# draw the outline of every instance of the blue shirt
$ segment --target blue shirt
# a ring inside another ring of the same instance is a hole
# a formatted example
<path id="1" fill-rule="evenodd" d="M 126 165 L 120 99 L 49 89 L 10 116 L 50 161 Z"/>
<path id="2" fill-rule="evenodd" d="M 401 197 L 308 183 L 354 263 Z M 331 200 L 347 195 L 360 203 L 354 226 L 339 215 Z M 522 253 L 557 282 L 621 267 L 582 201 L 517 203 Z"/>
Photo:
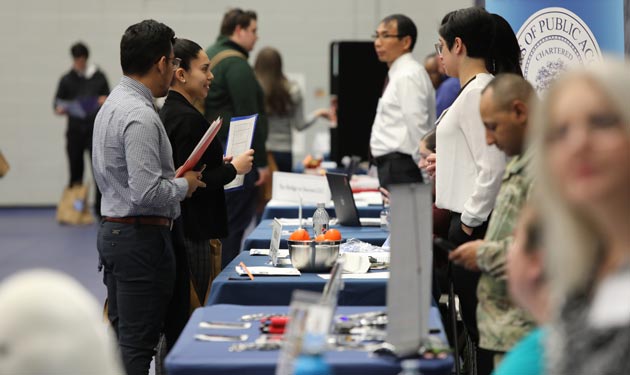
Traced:
<path id="1" fill-rule="evenodd" d="M 544 342 L 546 335 L 545 329 L 540 328 L 536 328 L 515 345 L 507 354 L 493 373 L 493 375 L 541 375 L 545 373 L 544 368 Z"/>
<path id="2" fill-rule="evenodd" d="M 184 178 L 173 179 L 175 175 L 172 154 L 172 148 L 159 116 L 154 107 L 150 90 L 141 83 L 124 75 L 120 82 L 112 91 L 98 113 L 94 124 L 92 161 L 95 180 L 102 194 L 101 215 L 112 217 L 139 216 L 160 216 L 173 219 L 179 216 L 180 212 L 179 202 L 185 198 L 189 185 Z"/>
<path id="3" fill-rule="evenodd" d="M 454 101 L 457 97 L 460 90 L 460 83 L 458 79 L 453 77 L 450 77 L 443 81 L 436 91 L 436 114 L 438 118 L 445 109 L 449 108 Z"/>

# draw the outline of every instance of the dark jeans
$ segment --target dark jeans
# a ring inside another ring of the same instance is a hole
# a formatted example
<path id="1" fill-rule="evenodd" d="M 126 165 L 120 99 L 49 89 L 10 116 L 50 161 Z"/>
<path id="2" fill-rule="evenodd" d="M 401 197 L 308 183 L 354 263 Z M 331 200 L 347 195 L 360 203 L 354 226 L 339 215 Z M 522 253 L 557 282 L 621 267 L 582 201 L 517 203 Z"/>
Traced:
<path id="1" fill-rule="evenodd" d="M 242 189 L 227 191 L 225 193 L 226 202 L 228 214 L 228 236 L 221 240 L 222 244 L 222 255 L 221 268 L 224 269 L 240 252 L 244 232 L 256 214 L 256 207 L 258 196 L 258 188 L 253 185 L 258 178 L 259 174 L 255 168 L 245 176 L 244 185 Z"/>
<path id="2" fill-rule="evenodd" d="M 84 155 L 87 150 L 91 160 L 93 125 L 80 122 L 71 121 L 68 125 L 66 136 L 66 151 L 68 159 L 70 174 L 69 186 L 83 183 L 83 176 L 85 167 L 84 159 Z M 101 194 L 95 182 L 94 185 L 95 197 L 94 210 L 96 215 L 100 217 L 100 208 Z"/>
<path id="3" fill-rule="evenodd" d="M 422 175 L 418 167 L 410 155 L 399 153 L 391 153 L 380 157 L 375 158 L 380 186 L 387 188 L 391 184 L 421 182 L 423 181 Z"/>
<path id="4" fill-rule="evenodd" d="M 172 295 L 175 276 L 175 261 L 170 229 L 164 226 L 140 225 L 106 222 L 102 222 L 98 233 L 97 246 L 104 269 L 104 282 L 107 287 L 108 299 L 108 317 L 117 336 L 123 362 L 127 375 L 147 375 L 157 345 L 168 305 Z"/>
<path id="5" fill-rule="evenodd" d="M 171 231 L 171 235 L 175 258 L 175 277 L 172 297 L 167 310 L 163 329 L 166 341 L 168 352 L 173 347 L 190 316 L 190 275 L 188 258 L 184 242 L 183 220 L 181 216 L 175 220 Z"/>
<path id="6" fill-rule="evenodd" d="M 293 164 L 292 154 L 293 153 L 289 152 L 271 151 L 279 171 L 284 172 L 292 172 Z"/>
<path id="7" fill-rule="evenodd" d="M 452 272 L 453 278 L 454 290 L 458 297 L 460 302 L 462 318 L 470 336 L 477 347 L 479 343 L 479 334 L 477 326 L 476 313 L 477 301 L 477 285 L 481 273 L 469 271 L 460 266 L 453 265 Z M 480 226 L 473 228 L 473 232 L 470 236 L 461 229 L 461 214 L 452 211 L 448 235 L 448 240 L 454 244 L 459 245 L 471 241 L 484 238 L 487 227 L 487 221 Z M 479 350 L 477 357 L 478 366 L 485 366 L 485 362 L 486 358 L 479 355 Z"/>

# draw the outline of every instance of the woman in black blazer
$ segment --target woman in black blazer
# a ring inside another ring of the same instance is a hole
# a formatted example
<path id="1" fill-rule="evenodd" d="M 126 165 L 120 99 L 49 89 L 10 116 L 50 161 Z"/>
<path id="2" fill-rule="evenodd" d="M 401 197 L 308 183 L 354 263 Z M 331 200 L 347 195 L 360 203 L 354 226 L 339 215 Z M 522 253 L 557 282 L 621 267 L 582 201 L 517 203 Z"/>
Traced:
<path id="1" fill-rule="evenodd" d="M 206 183 L 206 189 L 200 189 L 190 198 L 181 202 L 184 242 L 194 291 L 198 300 L 193 302 L 191 307 L 205 304 L 211 281 L 220 270 L 220 261 L 221 244 L 218 239 L 228 236 L 227 212 L 223 186 L 233 180 L 237 174 L 245 174 L 251 170 L 253 159 L 253 149 L 235 157 L 223 157 L 223 149 L 219 140 L 215 138 L 201 158 L 195 169 L 200 170 L 202 165 L 206 166 L 201 179 Z M 179 68 L 175 71 L 172 84 L 164 105 L 160 111 L 160 117 L 166 129 L 173 151 L 174 166 L 182 166 L 208 128 L 209 123 L 193 104 L 197 101 L 203 101 L 207 95 L 213 77 L 208 56 L 198 44 L 186 39 L 177 39 L 174 45 L 175 58 L 181 59 Z"/>

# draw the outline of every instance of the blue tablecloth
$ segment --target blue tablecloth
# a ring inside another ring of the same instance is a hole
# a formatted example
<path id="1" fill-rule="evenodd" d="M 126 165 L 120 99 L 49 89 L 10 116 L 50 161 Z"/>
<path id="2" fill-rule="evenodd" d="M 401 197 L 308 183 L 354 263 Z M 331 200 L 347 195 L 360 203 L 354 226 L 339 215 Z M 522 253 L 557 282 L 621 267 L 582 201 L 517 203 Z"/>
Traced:
<path id="1" fill-rule="evenodd" d="M 298 218 L 298 205 L 285 205 L 279 206 L 271 205 L 267 205 L 262 215 L 262 220 L 277 218 Z M 360 217 L 370 217 L 375 218 L 380 216 L 383 206 L 379 205 L 371 206 L 358 206 L 357 209 Z M 312 217 L 317 206 L 311 205 L 303 206 L 303 217 L 305 218 Z M 327 207 L 326 210 L 331 218 L 336 217 L 334 207 Z"/>
<path id="2" fill-rule="evenodd" d="M 339 230 L 344 240 L 352 238 L 355 238 L 368 243 L 379 246 L 383 244 L 389 234 L 389 232 L 378 227 L 350 227 L 334 225 L 330 228 L 335 228 Z M 243 245 L 243 250 L 248 250 L 254 248 L 269 248 L 272 231 L 271 224 L 273 220 L 262 220 L 250 235 L 245 238 Z M 286 241 L 290 235 L 286 234 L 282 236 L 280 247 L 286 249 L 288 245 Z M 288 226 L 283 226 L 283 231 L 287 230 L 293 232 L 298 226 Z"/>
<path id="3" fill-rule="evenodd" d="M 229 352 L 228 348 L 233 344 L 225 342 L 203 342 L 194 340 L 194 335 L 198 333 L 210 333 L 231 335 L 245 333 L 249 335 L 248 343 L 254 341 L 259 335 L 259 327 L 255 322 L 249 330 L 214 330 L 197 328 L 200 321 L 238 321 L 242 315 L 256 313 L 287 313 L 288 306 L 250 306 L 217 305 L 198 309 L 193 314 L 176 344 L 167 357 L 165 363 L 169 375 L 225 374 L 270 375 L 274 373 L 279 351 L 259 351 Z M 401 370 L 397 361 L 391 359 L 371 357 L 367 352 L 353 351 L 336 351 L 325 353 L 324 358 L 330 364 L 337 375 L 380 375 L 397 374 Z M 421 372 L 426 375 L 449 375 L 454 364 L 451 356 L 446 359 L 421 360 Z M 361 312 L 382 310 L 384 307 L 339 307 L 337 314 L 349 314 Z M 437 309 L 431 308 L 429 320 L 430 328 L 440 329 L 442 339 L 446 341 Z"/>
<path id="4" fill-rule="evenodd" d="M 238 256 L 213 280 L 210 294 L 206 305 L 223 304 L 256 305 L 289 305 L 293 290 L 298 289 L 316 291 L 321 292 L 327 280 L 320 278 L 314 273 L 303 273 L 299 276 L 259 276 L 252 280 L 248 278 L 239 277 L 234 268 L 242 261 L 248 266 L 260 266 L 267 265 L 269 256 L 250 256 L 248 252 L 243 252 Z M 386 306 L 386 291 L 387 279 L 344 279 L 344 289 L 339 293 L 338 305 L 357 306 Z M 370 271 L 374 272 L 385 272 L 383 271 Z"/>

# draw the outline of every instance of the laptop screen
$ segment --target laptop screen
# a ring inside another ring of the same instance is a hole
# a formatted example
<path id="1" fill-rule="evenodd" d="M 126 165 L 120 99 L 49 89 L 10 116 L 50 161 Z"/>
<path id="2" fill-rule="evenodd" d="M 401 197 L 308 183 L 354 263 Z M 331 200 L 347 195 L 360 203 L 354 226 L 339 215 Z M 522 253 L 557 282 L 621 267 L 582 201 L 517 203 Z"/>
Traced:
<path id="1" fill-rule="evenodd" d="M 339 224 L 345 226 L 361 226 L 358 213 L 350 185 L 348 176 L 345 174 L 328 172 L 326 175 L 334 204 L 335 211 Z"/>

